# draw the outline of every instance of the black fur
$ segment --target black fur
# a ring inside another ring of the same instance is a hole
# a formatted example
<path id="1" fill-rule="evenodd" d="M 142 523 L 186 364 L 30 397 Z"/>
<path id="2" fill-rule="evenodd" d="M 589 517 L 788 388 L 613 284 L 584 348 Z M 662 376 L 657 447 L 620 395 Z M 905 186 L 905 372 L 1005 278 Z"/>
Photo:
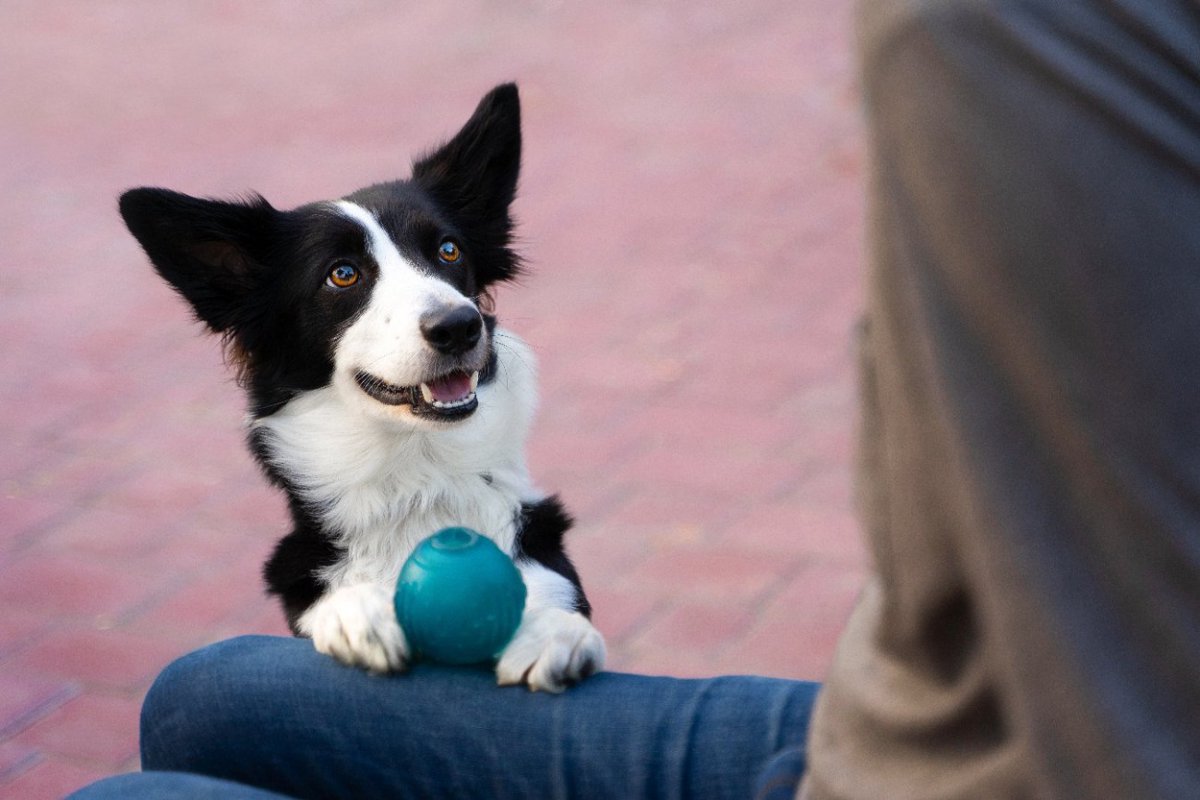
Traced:
<path id="1" fill-rule="evenodd" d="M 339 549 L 328 540 L 318 525 L 297 522 L 292 532 L 278 542 L 271 556 L 265 564 L 262 573 L 270 594 L 279 596 L 290 630 L 299 636 L 298 621 L 302 614 L 325 593 L 326 587 L 319 577 L 319 570 L 337 563 L 340 555 Z"/>
<path id="2" fill-rule="evenodd" d="M 580 578 L 564 547 L 563 538 L 574 522 L 556 494 L 535 504 L 523 504 L 519 521 L 515 556 L 523 556 L 537 562 L 568 579 L 577 588 L 577 610 L 590 619 L 591 607 L 585 595 Z"/>

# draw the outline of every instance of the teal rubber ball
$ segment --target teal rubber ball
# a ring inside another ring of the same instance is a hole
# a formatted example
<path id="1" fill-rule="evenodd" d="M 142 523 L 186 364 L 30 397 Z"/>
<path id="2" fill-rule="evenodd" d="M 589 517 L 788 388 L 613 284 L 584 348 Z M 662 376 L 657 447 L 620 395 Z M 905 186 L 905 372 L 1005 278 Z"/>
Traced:
<path id="1" fill-rule="evenodd" d="M 526 588 L 519 571 L 511 559 L 489 539 L 468 528 L 454 527 L 443 529 L 420 543 L 402 567 L 397 584 L 394 602 L 397 618 L 411 647 L 420 658 L 458 666 L 493 661 L 509 642 L 519 625 L 526 598 Z"/>

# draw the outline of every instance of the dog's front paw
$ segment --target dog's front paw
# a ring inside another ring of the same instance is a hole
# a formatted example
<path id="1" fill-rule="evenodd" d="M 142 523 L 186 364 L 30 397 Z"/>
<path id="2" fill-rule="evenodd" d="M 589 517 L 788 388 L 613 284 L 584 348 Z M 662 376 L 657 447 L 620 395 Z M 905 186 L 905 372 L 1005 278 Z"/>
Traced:
<path id="1" fill-rule="evenodd" d="M 345 664 L 364 668 L 374 673 L 396 672 L 405 669 L 409 656 L 408 644 L 394 614 L 391 594 L 386 588 L 371 584 L 359 584 L 338 589 L 318 601 L 301 617 L 299 629 L 312 638 L 315 647 L 319 652 L 332 656 Z"/>
<path id="2" fill-rule="evenodd" d="M 604 641 L 600 633 L 583 615 L 557 608 L 545 608 L 528 613 L 502 655 L 496 669 L 498 680 L 501 685 L 527 684 L 530 689 L 557 693 L 603 668 L 606 653 Z"/>

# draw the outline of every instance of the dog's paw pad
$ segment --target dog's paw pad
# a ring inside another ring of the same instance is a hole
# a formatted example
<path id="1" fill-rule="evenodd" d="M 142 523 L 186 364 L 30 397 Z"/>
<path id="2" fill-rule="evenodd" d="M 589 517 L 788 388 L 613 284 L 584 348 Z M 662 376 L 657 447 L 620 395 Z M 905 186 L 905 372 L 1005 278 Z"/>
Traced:
<path id="1" fill-rule="evenodd" d="M 301 619 L 300 629 L 312 638 L 315 648 L 345 664 L 364 668 L 374 673 L 396 672 L 404 669 L 408 660 L 408 646 L 402 630 L 396 620 L 390 593 L 382 587 L 363 584 L 340 588 L 316 603 Z"/>
<path id="2" fill-rule="evenodd" d="M 528 614 L 502 655 L 496 669 L 498 681 L 501 685 L 526 684 L 531 690 L 557 693 L 603 669 L 606 653 L 603 637 L 582 614 L 549 607 Z"/>

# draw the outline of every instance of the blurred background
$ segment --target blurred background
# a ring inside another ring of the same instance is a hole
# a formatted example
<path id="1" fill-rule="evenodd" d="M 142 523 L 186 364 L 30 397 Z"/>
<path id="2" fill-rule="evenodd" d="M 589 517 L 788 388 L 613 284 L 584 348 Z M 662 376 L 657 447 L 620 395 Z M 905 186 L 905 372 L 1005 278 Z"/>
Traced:
<path id="1" fill-rule="evenodd" d="M 285 633 L 281 613 L 262 594 L 260 563 L 287 527 L 282 499 L 266 487 L 242 445 L 243 399 L 221 362 L 220 349 L 154 274 L 116 214 L 116 196 L 128 186 L 159 185 L 209 197 L 259 191 L 280 208 L 342 195 L 368 183 L 407 175 L 411 158 L 457 131 L 484 92 L 503 80 L 521 84 L 526 145 L 521 193 L 516 208 L 529 277 L 499 294 L 501 321 L 530 341 L 542 363 L 542 407 L 530 447 L 534 474 L 545 489 L 559 492 L 579 521 L 569 543 L 610 647 L 610 669 L 685 676 L 744 673 L 819 679 L 866 571 L 852 510 L 852 459 L 856 412 L 851 331 L 862 306 L 862 147 L 848 5 L 838 0 L 643 3 L 525 2 L 63 2 L 0 0 L 0 409 L 0 798 L 59 797 L 93 778 L 137 767 L 137 712 L 148 683 L 166 662 L 206 642 L 246 632 Z"/>

